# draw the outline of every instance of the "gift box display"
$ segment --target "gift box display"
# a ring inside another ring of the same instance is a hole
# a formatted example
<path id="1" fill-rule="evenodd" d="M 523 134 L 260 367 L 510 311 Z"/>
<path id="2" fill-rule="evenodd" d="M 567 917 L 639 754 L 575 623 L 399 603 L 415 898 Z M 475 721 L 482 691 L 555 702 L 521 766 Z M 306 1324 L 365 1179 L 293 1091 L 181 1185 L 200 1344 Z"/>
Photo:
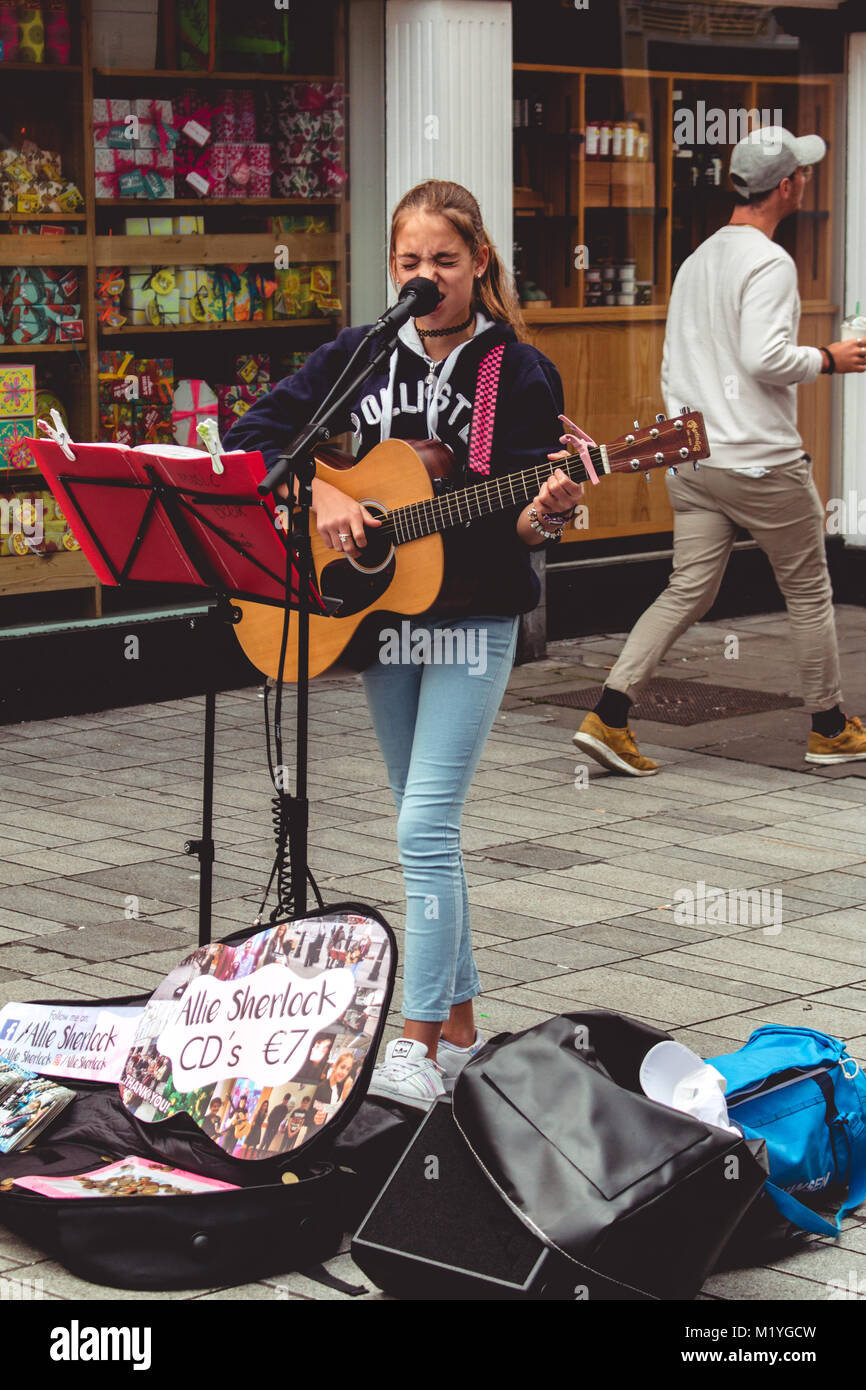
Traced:
<path id="1" fill-rule="evenodd" d="M 197 425 L 208 419 L 218 421 L 218 404 L 217 397 L 207 383 L 199 379 L 185 379 L 178 382 L 175 388 L 172 415 L 173 435 L 176 443 L 194 448 L 202 447 L 196 431 Z"/>
<path id="2" fill-rule="evenodd" d="M 71 213 L 78 212 L 83 206 L 83 198 L 78 188 L 63 175 L 60 156 L 57 152 L 41 150 L 32 140 L 23 140 L 19 147 L 0 148 L 0 212 L 37 213 L 61 212 Z"/>
<path id="3" fill-rule="evenodd" d="M 31 365 L 13 364 L 0 365 L 0 468 L 7 469 L 29 468 L 35 466 L 28 442 L 35 437 L 36 394 L 35 387 L 35 370 Z"/>
<path id="4" fill-rule="evenodd" d="M 116 328 L 122 327 L 127 321 L 126 316 L 120 311 L 120 301 L 126 286 L 126 282 L 121 271 L 115 268 L 98 268 L 96 272 L 96 294 L 99 323 L 107 327 Z"/>
<path id="5" fill-rule="evenodd" d="M 276 132 L 274 147 L 275 192 L 283 196 L 321 197 L 338 195 L 348 177 L 344 167 L 345 107 L 343 84 L 337 82 L 299 82 L 283 86 L 272 100 L 272 127 Z"/>

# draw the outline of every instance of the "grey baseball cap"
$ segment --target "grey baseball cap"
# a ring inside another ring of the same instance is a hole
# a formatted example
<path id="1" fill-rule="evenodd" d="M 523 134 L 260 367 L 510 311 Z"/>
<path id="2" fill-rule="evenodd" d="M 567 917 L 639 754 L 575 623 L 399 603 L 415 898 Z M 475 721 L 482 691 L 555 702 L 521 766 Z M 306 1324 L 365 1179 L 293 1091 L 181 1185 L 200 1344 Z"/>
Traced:
<path id="1" fill-rule="evenodd" d="M 816 133 L 797 138 L 782 126 L 769 126 L 752 131 L 733 148 L 730 163 L 730 178 L 737 190 L 745 194 L 756 194 L 771 191 L 785 178 L 791 176 L 797 168 L 817 163 L 825 157 L 827 147 L 824 140 Z"/>

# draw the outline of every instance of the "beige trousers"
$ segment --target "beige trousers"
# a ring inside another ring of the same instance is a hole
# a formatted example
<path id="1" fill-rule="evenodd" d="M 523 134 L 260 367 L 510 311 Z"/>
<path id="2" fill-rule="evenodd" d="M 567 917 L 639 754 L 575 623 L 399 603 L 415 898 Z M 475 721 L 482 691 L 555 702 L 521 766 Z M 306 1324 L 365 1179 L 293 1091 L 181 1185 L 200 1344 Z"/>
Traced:
<path id="1" fill-rule="evenodd" d="M 637 622 L 605 684 L 634 698 L 653 673 L 674 641 L 709 610 L 718 592 L 738 527 L 747 529 L 768 558 L 787 607 L 806 706 L 810 712 L 828 709 L 841 702 L 839 662 L 830 581 L 825 557 L 823 508 L 812 478 L 811 460 L 805 455 L 793 463 L 775 467 L 763 478 L 751 478 L 731 471 L 705 467 L 695 471 L 689 468 L 666 481 L 674 512 L 674 567 L 666 589 Z"/>

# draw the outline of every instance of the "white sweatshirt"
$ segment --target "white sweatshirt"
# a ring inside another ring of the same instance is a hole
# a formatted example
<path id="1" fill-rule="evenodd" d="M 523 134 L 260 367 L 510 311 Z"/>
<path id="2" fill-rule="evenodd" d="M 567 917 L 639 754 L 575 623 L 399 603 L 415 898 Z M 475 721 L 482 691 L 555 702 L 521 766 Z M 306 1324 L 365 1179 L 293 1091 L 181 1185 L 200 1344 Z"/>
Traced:
<path id="1" fill-rule="evenodd" d="M 797 345 L 800 305 L 795 262 L 786 251 L 757 228 L 746 225 L 727 225 L 708 238 L 681 266 L 673 286 L 665 336 L 661 382 L 668 415 L 674 416 L 684 404 L 703 411 L 712 456 L 700 465 L 729 469 L 764 468 L 790 463 L 802 455 L 803 447 L 797 428 L 796 386 L 813 381 L 819 375 L 823 358 L 818 348 Z"/>

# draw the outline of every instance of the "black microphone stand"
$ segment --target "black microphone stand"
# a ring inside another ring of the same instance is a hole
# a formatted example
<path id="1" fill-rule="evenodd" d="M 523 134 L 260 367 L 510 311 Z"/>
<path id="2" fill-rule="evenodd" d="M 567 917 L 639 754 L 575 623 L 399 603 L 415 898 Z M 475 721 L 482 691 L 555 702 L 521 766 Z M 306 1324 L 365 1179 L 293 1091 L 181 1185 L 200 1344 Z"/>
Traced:
<path id="1" fill-rule="evenodd" d="M 275 742 L 278 777 L 275 784 L 277 855 L 278 864 L 288 847 L 290 890 L 286 898 L 281 892 L 274 918 L 282 911 L 302 917 L 307 909 L 309 804 L 307 793 L 309 694 L 309 582 L 314 577 L 309 529 L 316 449 L 331 438 L 333 427 L 361 385 L 389 359 L 398 337 L 398 326 L 378 323 L 371 328 L 312 419 L 295 438 L 290 448 L 281 454 L 257 488 L 262 497 L 285 482 L 290 505 L 297 482 L 297 495 L 288 550 L 289 578 L 293 559 L 297 575 L 298 645 L 295 794 L 290 796 L 279 784 L 282 761 L 281 699 L 288 633 L 291 586 L 287 583 L 286 610 L 276 687 L 275 716 Z M 355 367 L 366 346 L 376 338 L 381 342 L 368 363 Z M 317 885 L 312 880 L 319 906 L 323 906 Z"/>

